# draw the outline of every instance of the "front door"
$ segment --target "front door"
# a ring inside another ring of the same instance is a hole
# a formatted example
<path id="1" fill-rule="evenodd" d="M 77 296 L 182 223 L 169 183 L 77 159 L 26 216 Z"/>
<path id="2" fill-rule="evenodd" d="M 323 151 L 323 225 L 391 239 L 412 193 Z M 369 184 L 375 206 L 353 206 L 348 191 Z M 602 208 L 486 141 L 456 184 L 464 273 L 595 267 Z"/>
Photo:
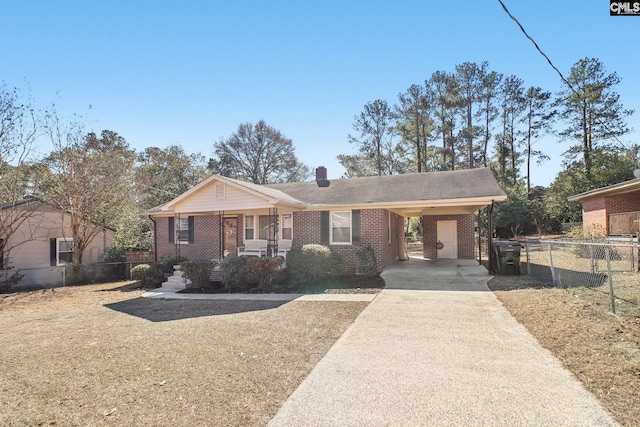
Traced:
<path id="1" fill-rule="evenodd" d="M 224 257 L 235 257 L 237 254 L 238 226 L 238 221 L 237 217 L 225 217 L 224 220 L 223 247 L 224 247 Z"/>
<path id="2" fill-rule="evenodd" d="M 437 221 L 437 237 L 438 243 L 437 248 L 437 259 L 457 259 L 458 257 L 457 221 L 458 220 L 448 220 L 446 221 Z"/>

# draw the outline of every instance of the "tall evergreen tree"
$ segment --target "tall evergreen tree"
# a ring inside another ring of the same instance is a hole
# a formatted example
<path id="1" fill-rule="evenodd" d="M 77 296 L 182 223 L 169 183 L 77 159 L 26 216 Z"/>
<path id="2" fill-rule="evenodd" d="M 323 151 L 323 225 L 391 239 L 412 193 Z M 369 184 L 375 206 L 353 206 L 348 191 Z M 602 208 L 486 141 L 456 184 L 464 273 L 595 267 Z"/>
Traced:
<path id="1" fill-rule="evenodd" d="M 434 132 L 441 141 L 441 155 L 440 168 L 453 170 L 456 166 L 456 143 L 454 134 L 456 126 L 456 116 L 458 115 L 461 104 L 456 80 L 454 74 L 443 71 L 437 71 L 432 74 L 430 78 L 426 83 L 427 91 L 433 104 Z"/>
<path id="2" fill-rule="evenodd" d="M 499 166 L 499 178 L 501 182 L 515 185 L 518 177 L 518 168 L 520 161 L 520 155 L 518 151 L 516 136 L 517 132 L 517 124 L 521 115 L 525 108 L 524 97 L 523 81 L 515 76 L 511 75 L 504 79 L 501 90 L 501 110 L 500 114 L 502 123 L 502 133 L 497 136 L 496 152 Z"/>
<path id="3" fill-rule="evenodd" d="M 537 159 L 538 164 L 550 158 L 541 151 L 533 149 L 534 139 L 540 138 L 551 131 L 553 122 L 558 112 L 551 107 L 551 93 L 539 87 L 529 87 L 524 94 L 525 110 L 522 118 L 525 128 L 523 132 L 525 145 L 526 165 L 526 186 L 527 196 L 531 199 L 531 165 L 532 159 Z"/>
<path id="4" fill-rule="evenodd" d="M 430 116 L 430 104 L 424 86 L 414 84 L 410 86 L 406 92 L 398 95 L 399 104 L 395 108 L 397 124 L 398 130 L 404 142 L 414 147 L 416 168 L 418 172 L 426 171 L 427 159 L 427 147 L 433 127 L 433 123 Z"/>
<path id="5" fill-rule="evenodd" d="M 614 139 L 626 134 L 630 131 L 625 120 L 633 111 L 624 108 L 620 100 L 620 96 L 614 89 L 620 83 L 620 79 L 616 73 L 608 73 L 600 60 L 595 58 L 583 58 L 574 64 L 567 79 L 571 87 L 566 88 L 560 92 L 557 101 L 561 109 L 561 117 L 564 121 L 565 126 L 560 135 L 566 140 L 577 142 L 571 146 L 567 152 L 569 159 L 574 159 L 576 154 L 581 153 L 586 180 L 591 181 L 593 177 L 593 152 L 602 142 Z"/>
<path id="6" fill-rule="evenodd" d="M 353 128 L 360 134 L 356 136 L 348 134 L 348 141 L 357 147 L 359 154 L 358 156 L 362 162 L 371 164 L 368 166 L 376 175 L 384 175 L 397 173 L 394 166 L 394 156 L 397 154 L 396 149 L 396 145 L 393 139 L 395 127 L 393 119 L 393 113 L 387 102 L 379 99 L 366 104 L 362 112 L 354 117 Z M 348 167 L 344 163 L 343 166 Z"/>
<path id="7" fill-rule="evenodd" d="M 460 96 L 462 108 L 464 124 L 463 137 L 466 142 L 467 158 L 467 167 L 470 169 L 475 167 L 475 150 L 474 141 L 479 133 L 479 129 L 475 124 L 473 120 L 474 116 L 474 108 L 477 107 L 480 100 L 482 84 L 482 79 L 485 74 L 488 67 L 488 62 L 484 61 L 479 65 L 475 63 L 465 62 L 456 66 L 456 78 Z"/>
<path id="8" fill-rule="evenodd" d="M 493 121 L 498 117 L 499 111 L 495 104 L 500 92 L 500 84 L 503 78 L 503 75 L 494 71 L 486 72 L 481 76 L 480 98 L 480 110 L 477 112 L 481 115 L 483 122 L 484 137 L 482 153 L 482 163 L 485 168 L 488 164 L 488 149 L 491 136 L 491 129 Z"/>

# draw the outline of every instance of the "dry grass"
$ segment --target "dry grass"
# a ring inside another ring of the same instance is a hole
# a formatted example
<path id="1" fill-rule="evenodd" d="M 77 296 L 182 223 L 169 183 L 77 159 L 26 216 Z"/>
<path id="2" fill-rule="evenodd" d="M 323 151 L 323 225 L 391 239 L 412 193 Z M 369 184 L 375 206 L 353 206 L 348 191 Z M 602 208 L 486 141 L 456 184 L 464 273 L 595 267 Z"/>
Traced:
<path id="1" fill-rule="evenodd" d="M 539 283 L 527 276 L 500 276 L 493 279 L 489 284 L 497 297 L 514 316 L 534 335 L 541 345 L 551 351 L 571 371 L 582 381 L 586 388 L 594 394 L 617 421 L 626 426 L 640 426 L 640 310 L 632 305 L 622 306 L 617 315 L 610 312 L 609 296 L 601 292 L 585 288 L 574 288 L 567 290 L 552 288 L 545 288 Z"/>
<path id="2" fill-rule="evenodd" d="M 72 426 L 78 425 L 229 426 L 264 426 L 290 394 L 368 303 L 354 302 L 242 302 L 201 300 L 197 301 L 142 299 L 140 290 L 129 290 L 120 283 L 39 291 L 21 294 L 0 295 L 0 327 L 2 331 L 0 391 L 0 426 L 47 425 Z"/>

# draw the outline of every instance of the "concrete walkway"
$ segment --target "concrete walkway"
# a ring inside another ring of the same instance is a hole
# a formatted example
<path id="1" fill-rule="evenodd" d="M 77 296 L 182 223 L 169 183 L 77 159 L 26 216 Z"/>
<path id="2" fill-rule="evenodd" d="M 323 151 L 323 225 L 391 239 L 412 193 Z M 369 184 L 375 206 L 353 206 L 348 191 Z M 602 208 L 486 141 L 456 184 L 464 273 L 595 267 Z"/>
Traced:
<path id="1" fill-rule="evenodd" d="M 195 300 L 215 300 L 272 301 L 338 301 L 349 301 L 370 302 L 379 294 L 289 294 L 267 293 L 261 294 L 257 293 L 253 294 L 232 294 L 182 293 L 176 292 L 180 289 L 162 288 L 158 288 L 145 292 L 142 297 L 149 298 L 172 299 Z"/>
<path id="2" fill-rule="evenodd" d="M 487 271 L 472 261 L 430 262 L 420 259 L 395 263 L 382 274 L 388 285 L 361 314 L 284 404 L 268 426 L 597 426 L 617 425 L 580 383 L 514 319 L 487 288 Z"/>

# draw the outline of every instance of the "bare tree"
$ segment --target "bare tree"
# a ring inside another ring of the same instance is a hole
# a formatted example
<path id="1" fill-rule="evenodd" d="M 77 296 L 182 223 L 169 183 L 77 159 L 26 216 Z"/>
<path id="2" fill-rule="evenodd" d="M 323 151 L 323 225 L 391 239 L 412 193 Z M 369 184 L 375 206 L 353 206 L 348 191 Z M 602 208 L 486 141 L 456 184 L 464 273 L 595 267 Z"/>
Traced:
<path id="1" fill-rule="evenodd" d="M 210 173 L 207 168 L 207 162 L 205 156 L 200 153 L 187 154 L 180 145 L 172 145 L 164 149 L 156 147 L 148 147 L 138 154 L 135 172 L 135 181 L 139 198 L 138 203 L 144 210 L 162 204 L 171 200 L 207 178 Z"/>
<path id="2" fill-rule="evenodd" d="M 225 176 L 259 184 L 303 181 L 310 176 L 310 169 L 297 159 L 291 139 L 286 138 L 282 133 L 261 120 L 255 125 L 248 123 L 241 124 L 236 132 L 231 135 L 228 139 L 217 142 L 214 146 L 216 158 L 210 161 L 210 169 L 215 173 Z"/>
<path id="3" fill-rule="evenodd" d="M 42 162 L 43 181 L 41 189 L 45 199 L 62 209 L 69 217 L 69 225 L 71 236 L 64 236 L 73 239 L 73 266 L 82 265 L 84 251 L 97 235 L 119 217 L 124 207 L 128 206 L 133 183 L 133 168 L 135 160 L 135 151 L 131 150 L 124 138 L 112 131 L 104 130 L 99 137 L 93 133 L 85 133 L 80 122 L 63 123 L 54 112 L 46 117 L 46 132 L 55 149 Z"/>
<path id="4" fill-rule="evenodd" d="M 31 195 L 32 187 L 35 177 L 30 161 L 32 160 L 32 146 L 37 135 L 37 122 L 29 99 L 25 99 L 17 88 L 9 88 L 3 83 L 0 87 L 0 255 L 1 264 L 0 270 L 8 270 L 11 265 L 11 252 L 18 243 L 14 243 L 11 238 L 15 234 L 22 224 L 32 216 L 34 209 L 33 205 L 24 203 L 25 196 Z M 1 281 L 6 280 L 6 275 Z"/>

